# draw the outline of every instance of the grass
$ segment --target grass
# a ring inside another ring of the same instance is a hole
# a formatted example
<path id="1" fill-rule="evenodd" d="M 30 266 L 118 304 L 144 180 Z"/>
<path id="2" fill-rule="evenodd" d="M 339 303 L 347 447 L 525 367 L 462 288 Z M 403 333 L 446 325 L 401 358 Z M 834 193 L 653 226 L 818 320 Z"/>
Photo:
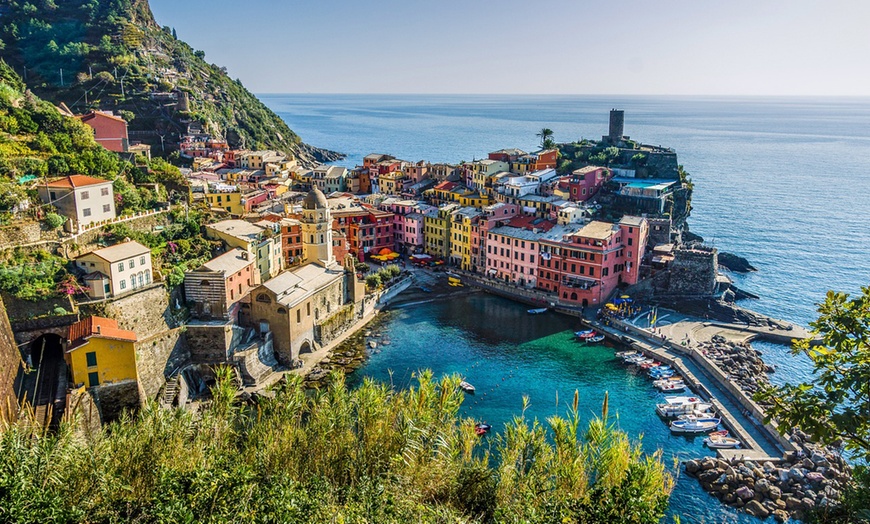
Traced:
<path id="1" fill-rule="evenodd" d="M 474 421 L 457 416 L 463 399 L 456 376 L 434 380 L 430 372 L 420 372 L 416 386 L 402 392 L 370 380 L 350 391 L 339 374 L 326 389 L 309 394 L 298 377 L 292 376 L 273 399 L 261 398 L 250 404 L 237 403 L 227 368 L 221 368 L 210 406 L 197 415 L 181 410 L 164 410 L 151 403 L 94 435 L 80 436 L 67 420 L 57 434 L 48 435 L 22 421 L 5 425 L 0 436 L 0 520 L 7 522 L 297 522 L 301 523 L 498 522 L 658 522 L 664 513 L 673 481 L 658 455 L 646 456 L 622 433 L 606 422 L 606 412 L 581 432 L 576 404 L 566 417 L 552 417 L 544 424 L 519 416 L 487 447 L 474 432 Z"/>

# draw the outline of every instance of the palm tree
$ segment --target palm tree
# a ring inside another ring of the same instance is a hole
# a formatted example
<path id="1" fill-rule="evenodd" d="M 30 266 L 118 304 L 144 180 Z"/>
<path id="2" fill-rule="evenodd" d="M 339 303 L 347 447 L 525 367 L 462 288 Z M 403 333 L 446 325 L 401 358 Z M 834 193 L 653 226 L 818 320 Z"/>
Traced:
<path id="1" fill-rule="evenodd" d="M 540 132 L 535 135 L 540 138 L 542 147 L 543 148 L 545 144 L 549 141 L 551 144 L 554 133 L 551 129 L 547 128 L 543 128 Z"/>

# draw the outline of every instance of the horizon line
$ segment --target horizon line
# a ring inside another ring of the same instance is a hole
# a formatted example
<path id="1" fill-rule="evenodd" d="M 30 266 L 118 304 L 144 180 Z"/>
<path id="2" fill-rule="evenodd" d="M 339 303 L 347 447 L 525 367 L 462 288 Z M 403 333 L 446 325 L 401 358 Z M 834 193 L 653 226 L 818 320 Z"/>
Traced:
<path id="1" fill-rule="evenodd" d="M 327 95 L 380 96 L 498 96 L 527 97 L 556 97 L 560 96 L 571 97 L 639 97 L 700 98 L 704 97 L 711 98 L 820 98 L 861 99 L 870 98 L 870 94 L 861 95 L 855 94 L 650 94 L 636 93 L 632 94 L 624 93 L 617 94 L 545 93 L 473 93 L 451 92 L 351 92 L 329 91 L 320 92 L 306 91 L 289 91 L 285 92 L 271 91 L 250 91 L 256 95 Z"/>

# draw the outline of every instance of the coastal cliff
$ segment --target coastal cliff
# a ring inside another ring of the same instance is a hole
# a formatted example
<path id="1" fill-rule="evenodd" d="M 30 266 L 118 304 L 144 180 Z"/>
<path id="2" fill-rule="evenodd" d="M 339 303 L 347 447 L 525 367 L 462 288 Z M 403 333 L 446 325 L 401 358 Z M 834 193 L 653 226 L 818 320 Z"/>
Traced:
<path id="1" fill-rule="evenodd" d="M 37 95 L 57 105 L 64 103 L 78 115 L 96 109 L 113 111 L 128 121 L 130 140 L 150 144 L 155 155 L 165 155 L 176 149 L 180 138 L 191 127 L 227 139 L 231 146 L 252 149 L 271 149 L 295 154 L 303 165 L 335 160 L 343 155 L 304 144 L 286 123 L 243 86 L 240 80 L 230 79 L 225 68 L 206 62 L 204 52 L 196 50 L 177 38 L 173 29 L 158 26 L 147 0 L 72 0 L 61 2 L 45 1 L 39 9 L 31 2 L 13 0 L 0 7 L 3 23 L 0 27 L 0 56 L 12 66 Z"/>

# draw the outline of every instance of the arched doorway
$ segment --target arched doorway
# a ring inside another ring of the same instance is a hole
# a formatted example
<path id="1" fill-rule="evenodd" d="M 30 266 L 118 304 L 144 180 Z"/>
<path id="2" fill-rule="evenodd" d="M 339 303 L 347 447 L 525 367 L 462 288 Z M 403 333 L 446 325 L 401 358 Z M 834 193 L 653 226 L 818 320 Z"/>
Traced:
<path id="1" fill-rule="evenodd" d="M 308 341 L 304 341 L 300 348 L 299 354 L 311 353 L 312 351 L 310 343 Z"/>

